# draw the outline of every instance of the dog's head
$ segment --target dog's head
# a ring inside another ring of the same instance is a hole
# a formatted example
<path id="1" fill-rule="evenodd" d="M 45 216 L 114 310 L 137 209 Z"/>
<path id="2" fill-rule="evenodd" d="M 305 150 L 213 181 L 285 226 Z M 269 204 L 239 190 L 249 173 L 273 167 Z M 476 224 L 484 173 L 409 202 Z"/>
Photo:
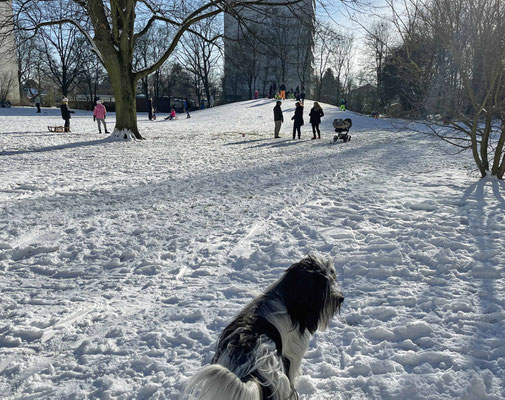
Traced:
<path id="1" fill-rule="evenodd" d="M 340 308 L 344 297 L 338 286 L 335 269 L 331 261 L 318 255 L 310 255 L 289 267 L 279 281 L 276 289 L 283 299 L 289 315 L 295 328 L 299 329 L 300 334 L 304 333 L 306 328 L 312 334 L 318 329 L 325 329 L 333 316 Z"/>

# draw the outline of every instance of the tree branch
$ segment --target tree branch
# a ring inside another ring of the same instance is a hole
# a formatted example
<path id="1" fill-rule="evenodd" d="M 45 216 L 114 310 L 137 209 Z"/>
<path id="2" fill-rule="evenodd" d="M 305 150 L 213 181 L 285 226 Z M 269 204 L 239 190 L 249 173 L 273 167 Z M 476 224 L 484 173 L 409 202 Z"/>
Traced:
<path id="1" fill-rule="evenodd" d="M 91 36 L 79 23 L 74 20 L 65 18 L 65 19 L 56 20 L 43 22 L 38 23 L 34 28 L 34 32 L 33 36 L 35 36 L 41 27 L 48 26 L 61 25 L 67 23 L 71 24 L 77 28 L 84 36 L 90 44 L 98 57 L 103 63 L 103 59 L 100 51 L 95 44 Z"/>

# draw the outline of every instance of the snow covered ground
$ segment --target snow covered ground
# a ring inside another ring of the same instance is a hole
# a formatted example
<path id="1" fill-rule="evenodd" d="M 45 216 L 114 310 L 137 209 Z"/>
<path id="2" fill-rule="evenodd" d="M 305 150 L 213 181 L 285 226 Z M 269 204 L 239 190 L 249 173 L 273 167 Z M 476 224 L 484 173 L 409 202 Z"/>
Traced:
<path id="1" fill-rule="evenodd" d="M 281 275 L 284 269 L 313 250 L 333 257 L 345 299 L 341 313 L 326 332 L 317 332 L 304 359 L 297 387 L 302 399 L 505 399 L 505 183 L 492 179 L 479 180 L 469 154 L 448 156 L 449 147 L 427 136 L 397 128 L 394 121 L 374 119 L 324 105 L 323 139 L 311 142 L 306 109 L 301 141 L 290 141 L 294 101 L 283 103 L 285 120 L 280 139 L 273 139 L 273 101 L 260 99 L 193 112 L 190 119 L 148 121 L 146 114 L 139 114 L 139 127 L 147 141 L 113 142 L 98 134 L 89 111 L 73 114 L 71 134 L 47 132 L 46 125 L 63 125 L 57 109 L 46 109 L 38 116 L 33 108 L 0 109 L 0 397 L 7 399 L 180 399 L 185 381 L 212 357 L 216 338 L 227 323 L 244 305 Z M 337 117 L 353 118 L 352 142 L 333 144 L 332 120 Z M 114 114 L 106 120 L 113 128 Z"/>

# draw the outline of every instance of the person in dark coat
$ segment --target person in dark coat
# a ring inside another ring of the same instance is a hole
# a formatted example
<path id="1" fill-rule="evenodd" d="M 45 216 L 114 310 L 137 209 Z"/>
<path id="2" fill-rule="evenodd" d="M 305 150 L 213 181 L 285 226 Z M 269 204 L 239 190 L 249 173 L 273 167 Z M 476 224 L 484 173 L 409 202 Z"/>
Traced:
<path id="1" fill-rule="evenodd" d="M 323 117 L 324 113 L 321 107 L 318 102 L 314 102 L 313 108 L 311 109 L 310 114 L 309 112 L 311 127 L 312 125 L 313 136 L 312 140 L 316 138 L 316 129 L 317 131 L 318 136 L 317 138 L 321 140 L 321 136 L 319 126 L 321 121 L 321 117 Z"/>
<path id="2" fill-rule="evenodd" d="M 283 115 L 281 107 L 282 102 L 277 100 L 276 105 L 273 109 L 274 113 L 274 121 L 275 125 L 274 134 L 274 138 L 280 138 L 279 134 L 281 126 L 284 121 Z"/>
<path id="3" fill-rule="evenodd" d="M 154 110 L 152 98 L 150 98 L 147 100 L 148 118 L 149 120 L 153 120 L 154 112 Z"/>
<path id="4" fill-rule="evenodd" d="M 296 104 L 295 113 L 291 119 L 294 121 L 293 130 L 293 139 L 297 138 L 296 137 L 296 132 L 298 132 L 298 139 L 302 138 L 301 137 L 301 126 L 304 125 L 303 114 L 303 107 L 300 102 L 296 102 Z"/>
<path id="5" fill-rule="evenodd" d="M 185 98 L 184 101 L 184 109 L 187 115 L 187 118 L 191 118 L 191 116 L 189 112 L 190 106 L 190 104 L 187 98 Z"/>
<path id="6" fill-rule="evenodd" d="M 68 100 L 65 96 L 62 100 L 62 104 L 60 106 L 62 118 L 65 122 L 64 127 L 64 131 L 67 132 L 71 132 L 70 129 L 70 121 L 71 117 L 70 114 L 75 112 L 68 109 Z"/>
<path id="7" fill-rule="evenodd" d="M 305 88 L 302 86 L 300 94 L 300 100 L 302 105 L 304 104 L 305 96 L 306 98 Z"/>
<path id="8" fill-rule="evenodd" d="M 41 107 L 40 109 L 41 104 L 41 100 L 40 95 L 37 94 L 34 100 L 35 104 L 35 105 L 37 109 L 36 113 L 41 113 Z"/>

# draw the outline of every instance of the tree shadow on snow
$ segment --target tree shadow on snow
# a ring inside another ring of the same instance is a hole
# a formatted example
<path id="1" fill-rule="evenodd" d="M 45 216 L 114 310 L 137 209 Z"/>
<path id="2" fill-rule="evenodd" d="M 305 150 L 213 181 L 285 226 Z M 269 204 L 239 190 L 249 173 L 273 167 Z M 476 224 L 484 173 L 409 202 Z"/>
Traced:
<path id="1" fill-rule="evenodd" d="M 39 131 L 17 131 L 13 132 L 2 132 L 2 136 L 15 135 L 31 135 L 31 137 L 53 137 L 55 133 L 46 132 L 48 133 L 42 133 Z"/>
<path id="2" fill-rule="evenodd" d="M 251 146 L 248 148 L 254 148 L 269 147 L 273 148 L 280 147 L 285 147 L 295 145 L 303 142 L 307 140 L 299 140 L 285 139 L 278 141 L 274 141 L 267 143 Z"/>
<path id="3" fill-rule="evenodd" d="M 239 145 L 246 145 L 251 143 L 265 141 L 270 139 L 264 138 L 261 139 L 257 139 L 243 140 L 235 142 L 225 143 L 224 146 Z"/>
<path id="4" fill-rule="evenodd" d="M 274 99 L 259 99 L 251 101 L 256 104 L 254 104 L 248 105 L 248 108 L 250 108 L 262 106 L 270 104 L 275 105 L 275 102 L 272 100 Z"/>
<path id="5" fill-rule="evenodd" d="M 75 148 L 81 147 L 85 147 L 99 145 L 111 142 L 107 137 L 102 139 L 95 140 L 89 141 L 84 141 L 64 144 L 44 147 L 19 150 L 1 151 L 0 156 L 5 156 L 25 154 L 45 152 Z"/>
<path id="6" fill-rule="evenodd" d="M 486 198 L 485 187 L 490 185 L 495 198 L 499 201 L 502 207 L 505 207 L 505 181 L 500 180 L 493 178 L 488 179 L 484 178 L 474 183 L 467 189 L 466 189 L 460 202 L 461 206 L 465 205 L 469 199 L 475 200 L 480 207 L 481 212 L 485 203 L 486 205 Z"/>
<path id="7" fill-rule="evenodd" d="M 494 349 L 494 343 L 498 331 L 501 339 L 505 338 L 503 319 L 494 320 L 490 311 L 497 307 L 504 308 L 503 302 L 501 298 L 502 289 L 500 280 L 505 270 L 505 266 L 499 261 L 504 251 L 503 242 L 490 234 L 488 232 L 496 232 L 504 222 L 505 198 L 505 182 L 494 178 L 483 178 L 472 184 L 464 193 L 459 203 L 459 212 L 462 219 L 462 223 L 466 225 L 465 233 L 473 237 L 477 257 L 470 264 L 467 272 L 469 281 L 480 286 L 480 290 L 483 295 L 479 295 L 476 306 L 481 310 L 483 323 L 477 324 L 475 334 L 469 338 L 473 341 L 471 348 Z M 472 364 L 477 364 L 482 361 L 478 356 L 469 355 Z M 493 271 L 492 266 L 497 267 Z"/>

